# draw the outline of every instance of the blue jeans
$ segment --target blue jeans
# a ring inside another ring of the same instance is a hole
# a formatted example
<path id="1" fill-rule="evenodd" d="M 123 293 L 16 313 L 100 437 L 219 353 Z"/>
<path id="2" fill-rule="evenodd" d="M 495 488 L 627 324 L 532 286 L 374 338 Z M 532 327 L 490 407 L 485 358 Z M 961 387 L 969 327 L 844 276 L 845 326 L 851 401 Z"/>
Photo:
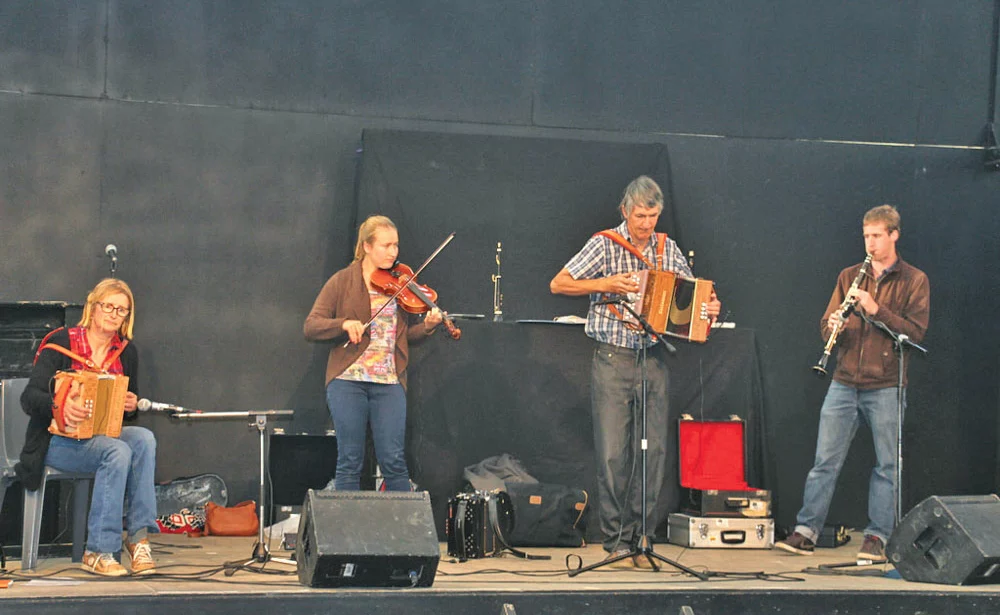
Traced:
<path id="1" fill-rule="evenodd" d="M 597 342 L 592 361 L 591 399 L 597 469 L 599 523 L 605 550 L 611 551 L 632 546 L 641 538 L 642 505 L 640 442 L 642 433 L 641 400 L 642 375 L 638 351 Z M 647 533 L 651 535 L 662 520 L 656 514 L 665 508 L 654 505 L 667 473 L 668 374 L 662 347 L 647 350 L 646 372 L 647 386 Z"/>
<path id="2" fill-rule="evenodd" d="M 327 387 L 327 402 L 336 432 L 338 456 L 335 480 L 335 489 L 347 491 L 359 490 L 361 473 L 363 464 L 367 424 L 371 424 L 376 454 L 388 491 L 410 491 L 410 481 L 404 453 L 406 420 L 406 393 L 400 384 L 382 384 L 333 379 Z"/>
<path id="3" fill-rule="evenodd" d="M 877 462 L 870 476 L 868 507 L 869 522 L 864 534 L 876 536 L 886 543 L 894 528 L 895 518 L 895 477 L 897 457 L 897 436 L 898 414 L 897 387 L 868 390 L 861 390 L 833 381 L 822 406 L 814 465 L 807 476 L 802 507 L 798 514 L 796 531 L 815 541 L 825 523 L 838 477 L 861 419 L 871 428 Z M 903 395 L 904 410 L 906 402 L 904 388 Z"/>
<path id="4" fill-rule="evenodd" d="M 69 471 L 94 472 L 95 477 L 88 521 L 87 550 L 97 553 L 117 553 L 122 547 L 123 515 L 125 519 L 125 528 L 131 540 L 138 536 L 143 537 L 146 531 L 156 531 L 156 501 L 154 485 L 156 442 L 153 433 L 145 428 L 125 425 L 119 438 L 99 436 L 79 441 L 59 436 L 52 436 L 46 458 L 46 464 L 60 470 Z"/>

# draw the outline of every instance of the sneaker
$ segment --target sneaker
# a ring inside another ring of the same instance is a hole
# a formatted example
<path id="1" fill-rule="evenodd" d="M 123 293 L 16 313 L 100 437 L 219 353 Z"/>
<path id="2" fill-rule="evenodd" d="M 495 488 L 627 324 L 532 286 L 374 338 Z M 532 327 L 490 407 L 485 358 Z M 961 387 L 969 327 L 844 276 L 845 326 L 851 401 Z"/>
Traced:
<path id="1" fill-rule="evenodd" d="M 887 558 L 885 554 L 885 546 L 883 542 L 879 537 L 871 535 L 865 535 L 863 544 L 857 555 L 857 562 L 860 564 L 878 564 L 887 562 Z"/>
<path id="2" fill-rule="evenodd" d="M 116 561 L 113 555 L 109 553 L 96 553 L 89 551 L 85 551 L 81 565 L 82 569 L 104 576 L 113 577 L 119 577 L 127 575 L 128 571 Z"/>
<path id="3" fill-rule="evenodd" d="M 787 539 L 775 543 L 775 547 L 794 554 L 803 555 L 809 555 L 813 554 L 815 546 L 814 542 L 795 530 Z"/>
<path id="4" fill-rule="evenodd" d="M 636 566 L 635 557 L 623 557 L 623 558 L 607 565 L 608 568 L 623 569 L 634 569 Z M 631 550 L 626 548 L 622 548 L 608 554 L 604 561 L 607 561 L 622 556 L 626 556 L 631 553 Z"/>
<path id="5" fill-rule="evenodd" d="M 155 572 L 155 563 L 152 557 L 151 548 L 150 544 L 146 538 L 134 544 L 126 542 L 125 546 L 130 556 L 130 567 L 133 575 L 138 575 L 150 574 Z"/>

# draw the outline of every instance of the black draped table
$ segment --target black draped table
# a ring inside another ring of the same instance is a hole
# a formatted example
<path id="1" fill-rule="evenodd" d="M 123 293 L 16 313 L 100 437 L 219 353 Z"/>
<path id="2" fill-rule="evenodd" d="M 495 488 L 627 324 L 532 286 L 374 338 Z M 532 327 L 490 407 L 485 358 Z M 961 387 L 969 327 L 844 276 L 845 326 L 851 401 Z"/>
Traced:
<path id="1" fill-rule="evenodd" d="M 581 325 L 457 321 L 464 334 L 458 342 L 441 333 L 412 348 L 409 372 L 407 450 L 412 479 L 431 494 L 436 524 L 442 538 L 448 499 L 464 487 L 463 468 L 504 452 L 515 456 L 539 481 L 581 487 L 587 491 L 595 509 L 596 479 L 590 410 L 590 367 L 593 345 Z M 676 421 L 683 413 L 705 419 L 725 419 L 735 413 L 747 423 L 747 478 L 752 486 L 766 488 L 764 468 L 763 403 L 753 329 L 717 329 L 705 345 L 676 341 L 677 353 L 669 359 L 671 371 L 669 443 L 676 450 Z M 676 467 L 677 455 L 667 455 L 673 466 L 664 485 L 649 485 L 650 493 L 658 498 L 661 513 L 675 510 L 679 504 L 679 483 Z M 587 540 L 598 538 L 597 521 L 590 520 Z"/>

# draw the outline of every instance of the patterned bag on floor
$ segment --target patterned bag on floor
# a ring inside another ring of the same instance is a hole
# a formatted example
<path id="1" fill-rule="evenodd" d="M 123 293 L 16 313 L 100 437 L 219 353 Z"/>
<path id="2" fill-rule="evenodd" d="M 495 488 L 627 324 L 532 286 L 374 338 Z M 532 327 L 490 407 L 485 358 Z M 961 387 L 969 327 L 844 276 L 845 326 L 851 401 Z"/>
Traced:
<path id="1" fill-rule="evenodd" d="M 187 534 L 191 536 L 199 536 L 203 535 L 206 520 L 204 507 L 197 507 L 193 509 L 184 508 L 177 512 L 158 516 L 156 520 L 160 533 L 169 534 Z"/>

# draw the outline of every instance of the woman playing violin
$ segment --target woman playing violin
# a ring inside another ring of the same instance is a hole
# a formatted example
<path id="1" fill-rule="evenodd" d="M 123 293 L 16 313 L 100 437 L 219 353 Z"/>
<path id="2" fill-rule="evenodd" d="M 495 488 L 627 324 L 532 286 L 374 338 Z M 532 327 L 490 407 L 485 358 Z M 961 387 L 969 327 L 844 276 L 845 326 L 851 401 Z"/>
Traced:
<path id="1" fill-rule="evenodd" d="M 367 426 L 371 424 L 377 459 L 389 491 L 409 491 L 411 487 L 404 452 L 406 413 L 406 373 L 409 343 L 420 341 L 433 333 L 443 316 L 439 309 L 430 309 L 422 322 L 411 323 L 409 317 L 390 296 L 379 291 L 372 283 L 372 274 L 378 269 L 392 269 L 398 256 L 398 233 L 392 221 L 385 216 L 373 215 L 360 225 L 353 263 L 333 275 L 322 288 L 304 324 L 304 337 L 310 341 L 332 341 L 326 372 L 326 394 L 328 407 L 337 433 L 338 455 L 335 482 L 336 490 L 359 490 Z"/>

